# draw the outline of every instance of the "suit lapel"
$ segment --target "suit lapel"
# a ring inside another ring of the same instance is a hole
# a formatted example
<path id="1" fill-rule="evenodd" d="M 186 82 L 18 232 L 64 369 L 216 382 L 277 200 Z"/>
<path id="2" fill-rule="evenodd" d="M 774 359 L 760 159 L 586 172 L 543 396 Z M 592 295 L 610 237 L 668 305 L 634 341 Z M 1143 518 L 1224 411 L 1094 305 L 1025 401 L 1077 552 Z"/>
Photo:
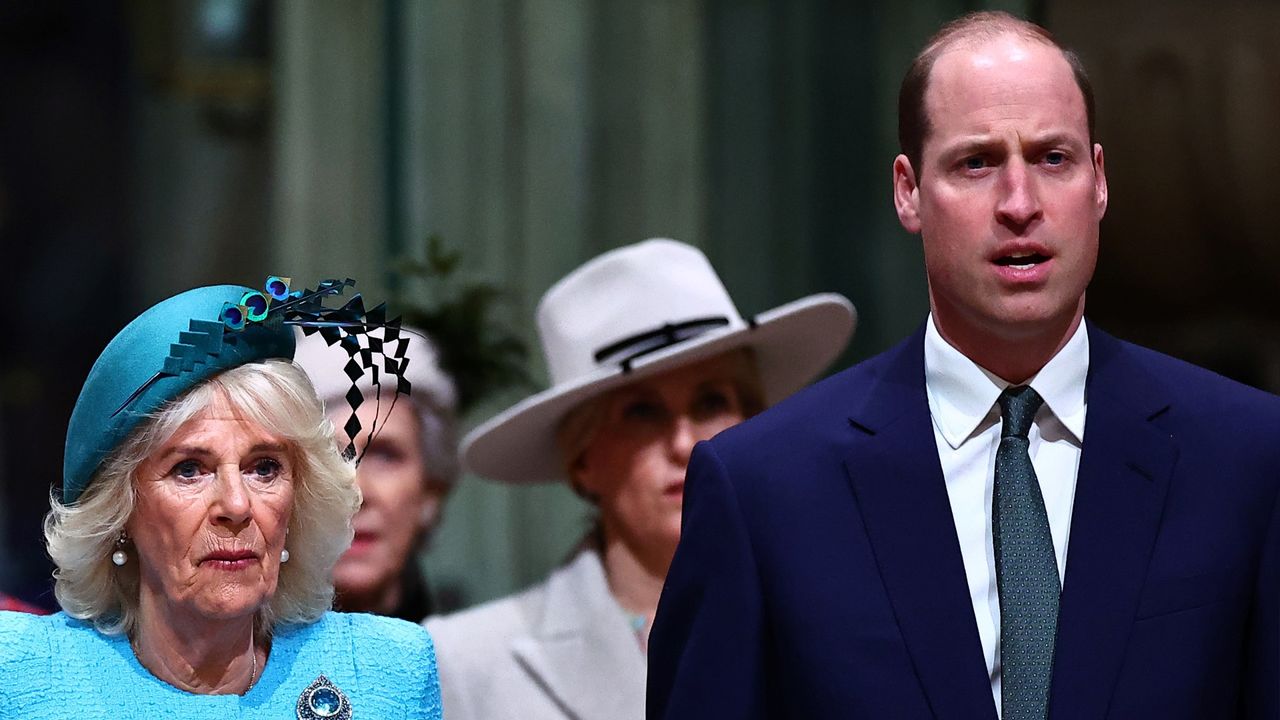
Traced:
<path id="1" fill-rule="evenodd" d="M 936 718 L 996 718 L 996 714 L 965 575 L 959 543 L 937 451 L 924 386 L 923 329 L 898 349 L 887 370 L 850 419 L 856 430 L 854 444 L 844 463 L 892 608 L 925 695 Z"/>
<path id="2" fill-rule="evenodd" d="M 624 720 L 641 718 L 644 705 L 645 660 L 634 635 L 628 630 L 625 616 L 609 594 L 598 555 L 592 551 L 583 551 L 570 565 L 555 573 L 548 582 L 543 614 L 528 635 L 516 638 L 511 646 L 517 660 L 564 712 L 567 717 L 583 720 L 606 717 Z"/>
<path id="3" fill-rule="evenodd" d="M 1073 510 L 1069 550 L 1062 597 L 1051 694 L 1051 717 L 1103 717 L 1121 664 L 1157 533 L 1168 485 L 1177 456 L 1176 442 L 1150 422 L 1169 408 L 1167 393 L 1148 373 L 1130 359 L 1121 343 L 1090 326 L 1090 368 L 1087 389 L 1088 413 Z"/>

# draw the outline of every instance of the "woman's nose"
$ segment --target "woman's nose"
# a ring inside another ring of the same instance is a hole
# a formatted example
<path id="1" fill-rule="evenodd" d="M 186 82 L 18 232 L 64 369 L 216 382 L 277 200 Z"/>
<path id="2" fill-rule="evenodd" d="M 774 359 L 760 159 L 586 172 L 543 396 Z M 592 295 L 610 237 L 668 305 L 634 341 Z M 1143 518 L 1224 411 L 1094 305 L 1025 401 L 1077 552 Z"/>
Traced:
<path id="1" fill-rule="evenodd" d="M 232 465 L 218 466 L 215 488 L 216 495 L 213 510 L 218 521 L 224 524 L 235 526 L 243 525 L 250 517 L 250 501 L 247 488 L 239 467 Z"/>
<path id="2" fill-rule="evenodd" d="M 692 452 L 693 446 L 702 439 L 699 435 L 699 425 L 686 414 L 680 414 L 674 418 L 669 444 L 673 458 L 678 462 L 687 464 Z"/>

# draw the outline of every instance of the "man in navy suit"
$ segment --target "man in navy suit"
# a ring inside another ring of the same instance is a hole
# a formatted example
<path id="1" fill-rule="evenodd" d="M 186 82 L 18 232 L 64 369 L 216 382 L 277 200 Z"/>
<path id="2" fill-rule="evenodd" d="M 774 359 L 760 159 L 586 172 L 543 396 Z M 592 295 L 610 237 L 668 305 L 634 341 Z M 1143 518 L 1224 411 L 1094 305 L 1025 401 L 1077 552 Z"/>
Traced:
<path id="1" fill-rule="evenodd" d="M 899 346 L 847 370 L 697 447 L 688 471 L 682 534 L 650 639 L 648 717 L 653 720 L 777 718 L 1134 719 L 1280 718 L 1280 399 L 1163 355 L 1116 340 L 1083 320 L 1085 292 L 1097 259 L 1099 228 L 1108 200 L 1102 147 L 1093 139 L 1092 93 L 1080 62 L 1039 27 L 1002 13 L 977 13 L 945 26 L 920 53 L 903 84 L 899 107 L 902 153 L 894 160 L 894 200 L 902 226 L 922 237 L 932 310 L 924 326 Z"/>

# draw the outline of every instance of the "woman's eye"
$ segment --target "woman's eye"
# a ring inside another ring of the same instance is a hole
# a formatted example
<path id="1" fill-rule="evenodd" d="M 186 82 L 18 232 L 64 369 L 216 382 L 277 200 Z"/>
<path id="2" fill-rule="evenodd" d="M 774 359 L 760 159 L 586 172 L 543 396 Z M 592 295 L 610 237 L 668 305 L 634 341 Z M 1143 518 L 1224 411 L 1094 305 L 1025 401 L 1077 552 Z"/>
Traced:
<path id="1" fill-rule="evenodd" d="M 194 460 L 184 460 L 173 466 L 169 473 L 172 476 L 188 480 L 193 479 L 199 476 L 201 471 L 199 463 Z"/>
<path id="2" fill-rule="evenodd" d="M 273 459 L 265 458 L 255 462 L 252 467 L 252 474 L 259 479 L 273 479 L 281 473 L 282 467 L 281 463 Z"/>
<path id="3" fill-rule="evenodd" d="M 625 419 L 637 421 L 651 421 L 661 419 L 665 414 L 663 408 L 656 403 L 650 401 L 638 400 L 626 404 L 623 409 L 622 415 Z"/>
<path id="4" fill-rule="evenodd" d="M 695 405 L 695 415 L 705 417 L 719 414 L 728 411 L 732 404 L 728 396 L 724 392 L 717 390 L 703 392 L 697 398 Z"/>
<path id="5" fill-rule="evenodd" d="M 364 461 L 367 462 L 371 460 L 378 461 L 390 464 L 402 462 L 406 460 L 407 454 L 396 444 L 382 441 L 379 439 L 374 441 L 366 448 L 365 452 Z"/>

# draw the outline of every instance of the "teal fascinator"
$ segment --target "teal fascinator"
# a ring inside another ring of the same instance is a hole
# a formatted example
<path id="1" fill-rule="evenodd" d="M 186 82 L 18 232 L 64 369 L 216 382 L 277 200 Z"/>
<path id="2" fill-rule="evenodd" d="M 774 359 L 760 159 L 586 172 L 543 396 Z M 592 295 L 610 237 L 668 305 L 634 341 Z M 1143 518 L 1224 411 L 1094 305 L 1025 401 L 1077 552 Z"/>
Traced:
<path id="1" fill-rule="evenodd" d="M 324 298 L 339 295 L 355 281 L 323 280 L 316 290 L 290 291 L 288 278 L 270 277 L 261 291 L 231 284 L 196 288 L 161 301 L 134 319 L 111 340 L 94 364 L 82 388 L 68 426 L 63 469 L 63 503 L 72 504 L 82 495 L 102 462 L 146 418 L 205 379 L 240 365 L 274 358 L 292 359 L 295 351 L 294 326 L 300 327 L 305 335 L 320 333 L 328 344 L 343 346 L 349 359 L 344 369 L 353 384 L 368 372 L 378 384 L 380 372 L 396 377 L 396 395 L 409 393 L 410 385 L 403 377 L 407 339 L 400 337 L 399 318 L 387 321 L 383 304 L 367 312 L 358 293 L 339 309 L 323 306 Z M 347 396 L 353 412 L 344 429 L 353 439 L 361 428 L 354 411 L 359 402 Z M 367 336 L 368 329 L 384 328 L 381 339 Z M 347 456 L 355 456 L 354 442 L 346 448 Z"/>

